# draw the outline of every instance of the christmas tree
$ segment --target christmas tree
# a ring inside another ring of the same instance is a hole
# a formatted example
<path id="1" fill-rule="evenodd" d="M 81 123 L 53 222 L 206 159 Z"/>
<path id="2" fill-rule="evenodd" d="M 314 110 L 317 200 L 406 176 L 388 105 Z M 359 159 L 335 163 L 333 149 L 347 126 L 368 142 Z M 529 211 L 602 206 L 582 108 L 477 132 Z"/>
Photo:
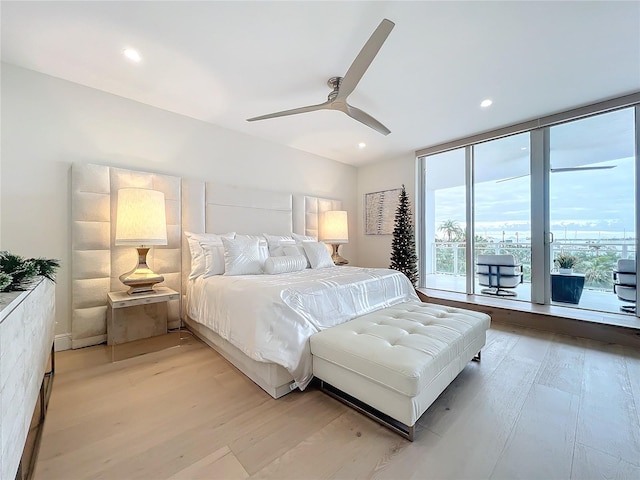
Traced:
<path id="1" fill-rule="evenodd" d="M 411 217 L 410 205 L 404 184 L 399 197 L 399 202 L 395 216 L 395 223 L 393 233 L 391 260 L 390 268 L 404 273 L 415 287 L 417 286 L 418 276 L 417 259 L 414 229 Z"/>

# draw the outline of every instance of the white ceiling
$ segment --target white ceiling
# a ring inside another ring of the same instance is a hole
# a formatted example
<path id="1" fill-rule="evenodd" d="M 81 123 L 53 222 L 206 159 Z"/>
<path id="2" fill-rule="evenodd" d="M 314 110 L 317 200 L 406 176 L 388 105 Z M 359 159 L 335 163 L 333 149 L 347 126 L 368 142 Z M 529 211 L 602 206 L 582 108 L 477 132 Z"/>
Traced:
<path id="1" fill-rule="evenodd" d="M 1 2 L 2 60 L 134 100 L 356 166 L 401 156 L 428 146 L 589 103 L 640 91 L 640 1 L 534 2 L 435 1 L 278 2 L 212 1 L 196 2 Z M 342 76 L 383 17 L 397 24 L 349 100 L 384 124 L 393 132 L 386 137 L 336 111 L 320 111 L 250 123 L 245 118 L 326 101 L 330 89 L 325 83 L 330 76 Z M 137 65 L 123 59 L 124 47 L 138 48 L 144 60 Z M 494 106 L 482 110 L 478 104 L 485 98 L 492 98 Z M 364 150 L 357 149 L 359 141 L 368 144 Z"/>

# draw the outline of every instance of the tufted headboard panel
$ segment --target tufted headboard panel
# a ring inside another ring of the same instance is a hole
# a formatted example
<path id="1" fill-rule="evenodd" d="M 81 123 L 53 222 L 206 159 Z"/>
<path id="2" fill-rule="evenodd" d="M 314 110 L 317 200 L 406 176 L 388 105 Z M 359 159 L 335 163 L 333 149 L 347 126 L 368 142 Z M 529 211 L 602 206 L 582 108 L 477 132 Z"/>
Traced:
<path id="1" fill-rule="evenodd" d="M 181 185 L 179 177 L 122 169 L 106 166 L 87 164 L 72 167 L 72 318 L 72 349 L 103 343 L 106 339 L 107 292 L 127 289 L 117 278 L 123 273 L 132 269 L 137 264 L 137 253 L 133 247 L 114 246 L 117 192 L 120 188 L 129 187 L 148 188 L 164 192 L 167 221 L 168 246 L 155 246 L 149 253 L 148 262 L 151 268 L 165 277 L 164 285 L 177 291 L 181 291 Z M 180 301 L 169 301 L 169 328 L 178 327 L 180 315 Z"/>
<path id="2" fill-rule="evenodd" d="M 293 195 L 293 231 L 296 233 L 318 237 L 321 217 L 325 211 L 338 210 L 342 210 L 342 201 L 299 194 Z"/>

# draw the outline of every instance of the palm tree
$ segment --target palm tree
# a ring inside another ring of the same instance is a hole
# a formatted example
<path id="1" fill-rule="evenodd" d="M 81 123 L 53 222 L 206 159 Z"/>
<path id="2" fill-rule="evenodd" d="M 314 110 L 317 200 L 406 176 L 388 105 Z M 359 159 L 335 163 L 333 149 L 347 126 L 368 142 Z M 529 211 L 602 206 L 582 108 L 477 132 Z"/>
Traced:
<path id="1" fill-rule="evenodd" d="M 438 228 L 438 232 L 443 232 L 448 242 L 456 241 L 464 238 L 465 233 L 457 221 L 453 220 L 445 220 Z"/>

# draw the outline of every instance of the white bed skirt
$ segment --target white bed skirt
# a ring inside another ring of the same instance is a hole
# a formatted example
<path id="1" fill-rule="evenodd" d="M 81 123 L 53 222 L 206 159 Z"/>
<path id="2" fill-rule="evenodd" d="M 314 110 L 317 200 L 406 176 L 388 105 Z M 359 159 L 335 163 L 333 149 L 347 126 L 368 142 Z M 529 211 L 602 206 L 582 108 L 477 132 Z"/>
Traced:
<path id="1" fill-rule="evenodd" d="M 206 326 L 193 320 L 187 316 L 184 321 L 190 331 L 199 338 L 219 353 L 255 383 L 274 398 L 282 397 L 291 391 L 294 384 L 294 380 L 290 373 L 282 366 L 272 363 L 259 362 L 248 357 L 240 350 Z"/>

